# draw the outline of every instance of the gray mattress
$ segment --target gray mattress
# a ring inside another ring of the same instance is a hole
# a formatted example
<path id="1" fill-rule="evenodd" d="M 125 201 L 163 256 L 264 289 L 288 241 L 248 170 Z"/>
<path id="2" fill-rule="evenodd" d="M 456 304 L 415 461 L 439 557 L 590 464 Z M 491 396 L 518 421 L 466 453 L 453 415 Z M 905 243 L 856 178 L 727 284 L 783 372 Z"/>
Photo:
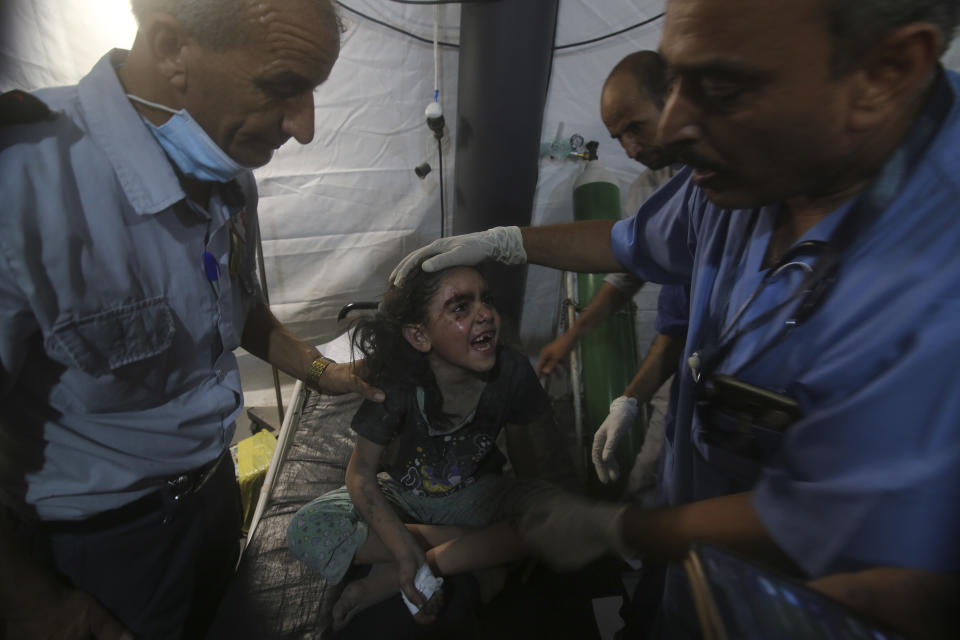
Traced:
<path id="1" fill-rule="evenodd" d="M 339 592 L 338 586 L 329 585 L 290 554 L 286 546 L 285 533 L 289 521 L 300 507 L 319 495 L 342 485 L 346 467 L 353 447 L 354 436 L 349 427 L 351 418 L 362 400 L 355 394 L 333 397 L 305 391 L 289 409 L 295 413 L 284 449 L 259 522 L 245 549 L 235 577 L 221 605 L 211 636 L 215 638 L 320 638 L 329 621 L 329 612 Z"/>

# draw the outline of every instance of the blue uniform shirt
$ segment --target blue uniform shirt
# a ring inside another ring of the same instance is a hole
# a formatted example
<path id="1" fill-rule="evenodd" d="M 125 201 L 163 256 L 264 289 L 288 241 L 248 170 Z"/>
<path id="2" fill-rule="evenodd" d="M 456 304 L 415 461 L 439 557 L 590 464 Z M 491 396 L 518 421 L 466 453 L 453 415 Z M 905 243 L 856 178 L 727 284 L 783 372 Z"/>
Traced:
<path id="1" fill-rule="evenodd" d="M 681 375 L 675 432 L 666 439 L 666 497 L 673 505 L 751 489 L 754 507 L 775 541 L 811 576 L 873 565 L 895 565 L 942 571 L 960 570 L 960 379 L 953 370 L 960 359 L 960 151 L 960 111 L 956 99 L 960 82 L 956 73 L 946 72 L 952 106 L 935 139 L 893 200 L 845 252 L 836 284 L 816 313 L 778 342 L 796 304 L 787 304 L 737 342 L 716 371 L 796 398 L 804 415 L 784 432 L 776 452 L 757 465 L 710 445 L 694 407 L 693 381 L 689 373 Z M 627 269 L 652 282 L 692 284 L 686 356 L 711 344 L 732 324 L 736 330 L 789 298 L 805 274 L 801 266 L 786 267 L 747 305 L 769 271 L 761 268 L 778 207 L 733 211 L 717 209 L 692 182 L 686 168 L 645 203 L 636 217 L 616 223 L 611 238 L 616 257 Z M 851 203 L 825 217 L 798 242 L 827 239 Z M 798 253 L 795 260 L 811 264 L 818 251 Z"/>
<path id="2" fill-rule="evenodd" d="M 122 505 L 162 486 L 166 479 L 214 459 L 229 445 L 243 400 L 234 350 L 239 345 L 247 312 L 260 300 L 254 262 L 256 194 L 251 173 L 243 175 L 239 182 L 215 188 L 207 210 L 188 201 L 166 156 L 126 97 L 114 69 L 125 53 L 116 51 L 104 57 L 78 85 L 36 92 L 59 116 L 53 121 L 0 128 L 0 179 L 4 198 L 0 225 L 0 497 L 15 508 L 40 519 L 79 519 Z M 204 265 L 204 252 L 212 255 L 209 277 Z M 231 278 L 231 235 L 236 257 Z"/>
<path id="3" fill-rule="evenodd" d="M 657 312 L 655 323 L 655 329 L 657 333 L 685 339 L 689 318 L 689 294 L 688 287 L 677 285 L 668 285 L 662 287 L 658 295 Z"/>
<path id="4" fill-rule="evenodd" d="M 657 315 L 655 324 L 657 333 L 672 337 L 678 340 L 685 340 L 688 328 L 690 310 L 689 305 L 689 287 L 685 285 L 666 285 L 661 288 L 658 298 Z M 670 382 L 667 405 L 664 412 L 664 427 L 665 437 L 671 437 L 675 429 L 675 419 L 679 388 L 679 379 L 685 374 L 685 369 L 681 368 L 679 373 L 675 373 L 673 378 Z M 657 485 L 662 485 L 662 471 Z M 663 492 L 658 490 L 658 494 Z"/>

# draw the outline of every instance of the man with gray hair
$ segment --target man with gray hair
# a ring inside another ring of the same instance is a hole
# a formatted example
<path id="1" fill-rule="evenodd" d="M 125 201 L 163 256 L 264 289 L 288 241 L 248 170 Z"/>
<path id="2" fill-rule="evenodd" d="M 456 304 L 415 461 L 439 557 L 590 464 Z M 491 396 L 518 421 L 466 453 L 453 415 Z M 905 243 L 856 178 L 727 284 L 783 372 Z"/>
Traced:
<path id="1" fill-rule="evenodd" d="M 78 85 L 3 97 L 0 136 L 0 171 L 5 201 L 0 223 L 0 567 L 0 619 L 8 638 L 203 637 L 235 565 L 240 537 L 239 495 L 229 450 L 243 398 L 234 350 L 240 346 L 317 389 L 332 393 L 358 391 L 375 400 L 383 396 L 357 379 L 350 365 L 333 363 L 286 330 L 267 308 L 256 277 L 257 192 L 250 169 L 268 163 L 276 149 L 291 137 L 303 145 L 314 137 L 313 90 L 327 78 L 339 52 L 339 26 L 330 0 L 133 0 L 139 28 L 131 51 L 110 51 Z"/>
<path id="2" fill-rule="evenodd" d="M 674 433 L 666 435 L 664 483 L 670 506 L 659 509 L 568 501 L 528 517 L 522 526 L 531 545 L 557 566 L 574 567 L 609 551 L 680 561 L 696 541 L 713 542 L 809 579 L 837 574 L 859 594 L 848 603 L 912 637 L 957 637 L 955 601 L 960 563 L 960 383 L 954 369 L 960 358 L 960 215 L 960 75 L 938 64 L 957 24 L 960 2 L 946 0 L 668 0 L 660 50 L 668 66 L 669 90 L 660 123 L 660 142 L 687 166 L 629 220 L 493 230 L 435 241 L 397 268 L 395 278 L 430 254 L 425 270 L 489 256 L 510 264 L 528 262 L 576 271 L 628 270 L 651 282 L 691 283 L 690 318 Z M 682 571 L 669 569 L 662 610 L 665 638 L 697 637 Z M 831 579 L 830 593 L 843 593 Z"/>

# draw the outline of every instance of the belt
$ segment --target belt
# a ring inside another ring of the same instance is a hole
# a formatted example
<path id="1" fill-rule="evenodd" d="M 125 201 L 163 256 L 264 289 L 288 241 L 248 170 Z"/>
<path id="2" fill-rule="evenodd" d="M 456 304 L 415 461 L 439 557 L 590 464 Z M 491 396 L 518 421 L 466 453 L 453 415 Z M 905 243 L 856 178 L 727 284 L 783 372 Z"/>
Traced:
<path id="1" fill-rule="evenodd" d="M 228 451 L 224 450 L 218 457 L 202 466 L 167 480 L 161 488 L 122 506 L 102 512 L 81 520 L 43 521 L 39 523 L 42 529 L 50 533 L 92 533 L 117 527 L 134 521 L 151 514 L 158 514 L 161 518 L 161 523 L 166 525 L 173 509 L 181 503 L 185 497 L 200 491 L 214 474 L 228 455 Z"/>
<path id="2" fill-rule="evenodd" d="M 212 477 L 224 458 L 228 456 L 226 449 L 219 456 L 210 462 L 198 468 L 180 475 L 167 481 L 167 489 L 170 493 L 173 501 L 178 502 L 185 496 L 199 491 L 207 482 Z"/>

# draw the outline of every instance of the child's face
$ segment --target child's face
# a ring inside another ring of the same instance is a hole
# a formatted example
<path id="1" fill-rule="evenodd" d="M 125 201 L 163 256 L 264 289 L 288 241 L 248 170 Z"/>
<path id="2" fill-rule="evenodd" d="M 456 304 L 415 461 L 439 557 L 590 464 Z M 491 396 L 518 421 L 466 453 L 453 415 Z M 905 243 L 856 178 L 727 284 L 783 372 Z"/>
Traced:
<path id="1" fill-rule="evenodd" d="M 496 362 L 496 350 L 500 321 L 499 315 L 489 301 L 490 297 L 488 284 L 476 269 L 469 267 L 451 269 L 443 278 L 437 290 L 430 301 L 422 331 L 429 344 L 428 351 L 432 361 L 439 359 L 439 365 L 449 364 L 473 372 L 484 372 L 490 370 Z"/>

